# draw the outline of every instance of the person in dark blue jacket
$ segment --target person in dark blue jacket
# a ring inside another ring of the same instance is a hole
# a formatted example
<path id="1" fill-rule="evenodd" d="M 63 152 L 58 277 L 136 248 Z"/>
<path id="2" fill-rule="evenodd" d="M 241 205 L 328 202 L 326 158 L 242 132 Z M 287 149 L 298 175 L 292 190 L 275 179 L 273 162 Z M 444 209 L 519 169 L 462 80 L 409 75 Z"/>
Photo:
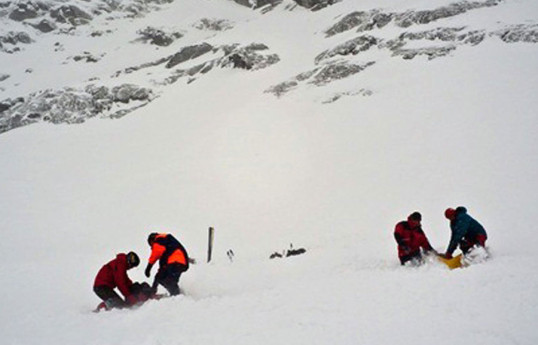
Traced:
<path id="1" fill-rule="evenodd" d="M 461 250 L 465 255 L 473 246 L 478 246 L 485 247 L 485 243 L 487 239 L 487 233 L 482 225 L 468 214 L 466 207 L 460 206 L 455 209 L 451 208 L 446 209 L 445 213 L 445 217 L 450 220 L 451 238 L 448 247 L 444 256 L 447 258 L 452 258 L 453 253 L 459 245 Z"/>

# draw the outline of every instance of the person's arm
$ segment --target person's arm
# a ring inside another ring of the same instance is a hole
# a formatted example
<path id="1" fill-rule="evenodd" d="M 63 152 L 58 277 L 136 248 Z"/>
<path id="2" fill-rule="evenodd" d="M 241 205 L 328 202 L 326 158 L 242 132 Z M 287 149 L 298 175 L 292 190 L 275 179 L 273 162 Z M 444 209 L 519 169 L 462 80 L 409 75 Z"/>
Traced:
<path id="1" fill-rule="evenodd" d="M 405 250 L 409 250 L 409 239 L 402 235 L 402 231 L 403 231 L 401 224 L 397 224 L 395 228 L 394 235 L 394 237 L 397 243 L 401 248 Z"/>
<path id="2" fill-rule="evenodd" d="M 127 274 L 127 260 L 118 260 L 118 264 L 116 266 L 115 278 L 117 287 L 127 300 L 131 294 L 131 288 L 132 282 L 129 278 Z"/>
<path id="3" fill-rule="evenodd" d="M 153 243 L 152 247 L 152 251 L 145 270 L 145 274 L 149 279 L 151 272 L 152 266 L 161 258 L 164 253 L 166 249 L 166 247 L 158 243 Z"/>
<path id="4" fill-rule="evenodd" d="M 452 229 L 452 233 L 450 242 L 446 252 L 446 257 L 451 257 L 453 252 L 455 251 L 458 245 L 463 238 L 467 232 L 470 224 L 470 217 L 463 216 L 458 218 L 454 225 Z"/>

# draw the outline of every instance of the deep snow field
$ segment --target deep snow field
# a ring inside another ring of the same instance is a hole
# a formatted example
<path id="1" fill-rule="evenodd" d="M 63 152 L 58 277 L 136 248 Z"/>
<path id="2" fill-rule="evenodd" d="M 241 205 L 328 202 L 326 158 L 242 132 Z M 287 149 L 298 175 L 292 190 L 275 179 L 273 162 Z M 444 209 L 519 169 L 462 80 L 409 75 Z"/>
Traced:
<path id="1" fill-rule="evenodd" d="M 111 72 L 155 58 L 159 50 L 126 44 L 130 25 L 184 26 L 203 17 L 227 18 L 236 26 L 224 32 L 187 34 L 169 50 L 204 40 L 212 44 L 264 42 L 282 61 L 258 71 L 218 68 L 190 83 L 183 80 L 159 89 L 158 99 L 118 120 L 93 118 L 80 125 L 37 123 L 0 134 L 0 278 L 0 344 L 11 345 L 135 344 L 169 345 L 354 344 L 375 345 L 408 344 L 532 345 L 538 343 L 538 228 L 538 97 L 538 44 L 526 42 L 506 43 L 491 35 L 477 46 L 463 45 L 447 55 L 430 60 L 423 55 L 407 60 L 374 49 L 352 58 L 377 63 L 357 74 L 319 87 L 305 84 L 280 97 L 263 91 L 313 67 L 313 58 L 322 51 L 358 34 L 352 31 L 327 39 L 323 33 L 338 17 L 355 11 L 381 8 L 396 11 L 433 8 L 451 3 L 447 0 L 391 1 L 345 0 L 314 13 L 299 6 L 291 10 L 283 4 L 264 14 L 227 0 L 177 0 L 142 18 L 105 22 L 116 33 L 96 42 L 84 35 L 46 37 L 18 54 L 0 54 L 0 72 L 12 74 L 0 99 L 43 88 L 68 86 L 98 75 L 105 84 Z M 120 252 L 137 251 L 143 262 L 128 274 L 140 282 L 150 251 L 145 239 L 150 232 L 171 232 L 199 262 L 181 277 L 182 296 L 149 302 L 137 309 L 92 313 L 99 300 L 91 288 L 99 268 Z M 433 261 L 421 267 L 401 267 L 397 258 L 393 226 L 413 211 L 421 211 L 425 233 L 436 250 L 445 251 L 450 235 L 444 209 L 462 205 L 488 230 L 489 261 L 453 271 Z M 495 31 L 506 24 L 537 24 L 538 4 L 533 0 L 506 0 L 497 6 L 479 9 L 429 24 L 429 28 L 445 25 Z M 67 54 L 82 47 L 111 53 L 96 66 L 61 64 L 49 47 L 61 38 Z M 269 254 L 289 248 L 290 243 L 307 249 L 305 255 L 269 260 Z M 207 228 L 216 228 L 213 262 L 206 264 Z M 389 26 L 372 34 L 389 35 L 416 29 Z M 372 92 L 324 102 L 333 93 L 356 93 L 364 89 Z M 128 77 L 143 84 L 148 82 L 140 74 Z M 232 262 L 225 254 L 230 248 L 236 253 Z M 35 70 L 31 76 L 20 71 L 30 66 Z"/>

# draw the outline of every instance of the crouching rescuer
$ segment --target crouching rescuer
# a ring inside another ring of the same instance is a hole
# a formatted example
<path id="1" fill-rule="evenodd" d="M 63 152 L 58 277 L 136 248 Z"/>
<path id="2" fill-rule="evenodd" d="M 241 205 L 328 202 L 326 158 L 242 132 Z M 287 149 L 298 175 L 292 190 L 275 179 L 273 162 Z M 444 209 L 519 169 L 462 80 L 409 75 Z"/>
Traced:
<path id="1" fill-rule="evenodd" d="M 430 244 L 421 226 L 422 215 L 418 212 L 414 212 L 408 216 L 407 221 L 401 221 L 395 226 L 394 237 L 398 246 L 398 255 L 401 265 L 404 265 L 408 262 L 414 262 L 419 263 L 422 259 L 422 254 L 421 249 L 426 253 L 431 252 L 435 253 L 435 251 Z"/>
<path id="2" fill-rule="evenodd" d="M 140 262 L 138 255 L 132 251 L 127 254 L 123 253 L 116 254 L 116 258 L 107 263 L 100 269 L 95 279 L 93 289 L 97 296 L 104 301 L 97 307 L 97 311 L 101 309 L 123 308 L 131 306 L 139 302 L 142 302 L 148 299 L 150 292 L 149 284 L 145 283 L 133 283 L 129 278 L 127 274 L 127 270 L 138 266 Z M 121 298 L 115 290 L 116 286 L 125 299 Z"/>
<path id="3" fill-rule="evenodd" d="M 181 243 L 174 237 L 170 234 L 162 233 L 151 233 L 148 237 L 148 243 L 151 248 L 151 254 L 145 272 L 146 277 L 150 277 L 152 267 L 159 260 L 159 269 L 155 276 L 152 289 L 155 293 L 159 284 L 165 287 L 171 296 L 180 294 L 179 284 L 179 280 L 182 273 L 188 270 L 189 266 L 189 258 L 187 252 Z"/>

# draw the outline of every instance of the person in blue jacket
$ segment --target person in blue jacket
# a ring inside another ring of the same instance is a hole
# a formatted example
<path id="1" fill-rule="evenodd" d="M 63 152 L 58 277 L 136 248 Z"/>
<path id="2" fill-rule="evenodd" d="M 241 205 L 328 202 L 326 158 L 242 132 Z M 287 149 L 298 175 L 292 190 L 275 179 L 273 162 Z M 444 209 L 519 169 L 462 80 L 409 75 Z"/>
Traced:
<path id="1" fill-rule="evenodd" d="M 487 239 L 487 233 L 482 225 L 468 214 L 466 207 L 460 206 L 455 209 L 451 208 L 446 209 L 445 213 L 445 217 L 450 220 L 451 238 L 444 257 L 448 258 L 452 258 L 452 255 L 458 246 L 465 255 L 472 247 L 477 246 L 485 247 L 485 243 Z"/>

